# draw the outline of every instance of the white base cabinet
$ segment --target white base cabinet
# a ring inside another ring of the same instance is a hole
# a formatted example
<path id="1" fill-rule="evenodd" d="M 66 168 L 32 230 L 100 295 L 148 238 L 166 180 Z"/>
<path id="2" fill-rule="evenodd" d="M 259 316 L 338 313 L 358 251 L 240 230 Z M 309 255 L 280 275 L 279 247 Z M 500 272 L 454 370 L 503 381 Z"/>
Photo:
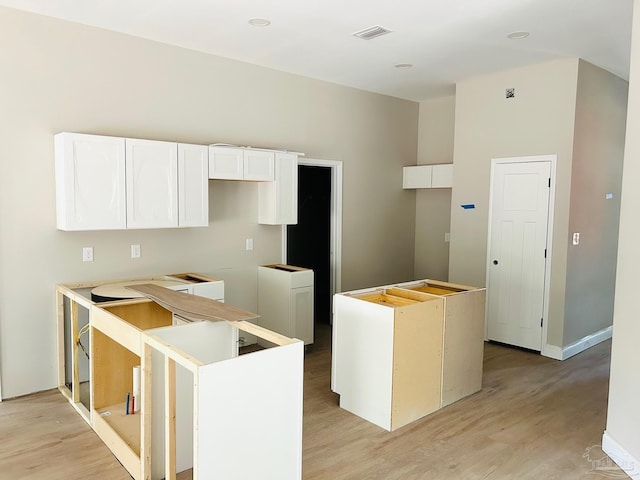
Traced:
<path id="1" fill-rule="evenodd" d="M 258 266 L 258 311 L 259 317 L 258 322 L 260 326 L 287 336 L 302 340 L 305 345 L 312 344 L 314 340 L 314 275 L 313 270 L 281 264 Z"/>
<path id="2" fill-rule="evenodd" d="M 480 390 L 482 385 L 485 305 L 485 289 L 430 280 L 417 281 L 337 294 L 334 297 L 331 389 L 340 395 L 341 407 L 387 430 L 393 430 Z"/>

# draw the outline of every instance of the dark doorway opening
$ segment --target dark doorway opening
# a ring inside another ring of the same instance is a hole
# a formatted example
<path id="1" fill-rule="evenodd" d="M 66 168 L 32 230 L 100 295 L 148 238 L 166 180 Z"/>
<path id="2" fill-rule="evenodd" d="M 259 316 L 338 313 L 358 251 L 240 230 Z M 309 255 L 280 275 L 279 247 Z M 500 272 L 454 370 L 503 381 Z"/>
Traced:
<path id="1" fill-rule="evenodd" d="M 330 324 L 331 297 L 330 288 L 331 224 L 331 167 L 298 165 L 298 225 L 287 225 L 287 264 L 313 269 L 314 273 L 314 322 Z"/>

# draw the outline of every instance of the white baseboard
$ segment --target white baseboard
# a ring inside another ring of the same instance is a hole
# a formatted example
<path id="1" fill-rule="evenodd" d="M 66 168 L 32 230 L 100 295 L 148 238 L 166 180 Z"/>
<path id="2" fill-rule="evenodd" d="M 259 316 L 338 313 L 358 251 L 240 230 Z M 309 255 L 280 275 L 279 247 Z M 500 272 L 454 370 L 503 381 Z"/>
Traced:
<path id="1" fill-rule="evenodd" d="M 541 355 L 558 360 L 563 360 L 563 355 L 562 349 L 561 347 L 545 344 L 541 351 Z"/>
<path id="2" fill-rule="evenodd" d="M 577 354 L 582 352 L 591 347 L 611 338 L 613 327 L 609 326 L 593 334 L 586 336 L 579 340 L 571 344 L 564 347 L 559 347 L 547 344 L 543 346 L 541 353 L 544 356 L 558 360 L 565 360 Z"/>
<path id="3" fill-rule="evenodd" d="M 623 447 L 610 436 L 607 431 L 605 431 L 602 440 L 602 449 L 631 479 L 640 480 L 640 460 L 635 458 Z"/>

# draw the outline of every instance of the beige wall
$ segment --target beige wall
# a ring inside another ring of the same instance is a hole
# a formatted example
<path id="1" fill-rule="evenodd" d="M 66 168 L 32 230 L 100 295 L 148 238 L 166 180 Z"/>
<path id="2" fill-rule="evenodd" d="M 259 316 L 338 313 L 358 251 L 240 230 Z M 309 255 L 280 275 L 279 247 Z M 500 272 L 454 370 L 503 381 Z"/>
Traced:
<path id="1" fill-rule="evenodd" d="M 580 245 L 568 247 L 563 345 L 568 345 L 611 325 L 613 318 L 613 310 L 623 156 L 624 150 L 628 85 L 626 81 L 585 61 L 580 61 L 578 75 L 569 221 L 569 233 L 580 232 Z M 607 193 L 614 194 L 612 199 L 604 199 Z"/>
<path id="2" fill-rule="evenodd" d="M 451 208 L 451 189 L 419 189 L 415 191 L 416 199 L 415 254 L 415 279 L 428 278 L 447 281 L 448 277 L 449 261 L 449 244 L 444 241 L 445 233 L 449 233 Z M 418 139 L 418 164 L 453 163 L 454 126 L 455 122 L 455 95 L 421 102 L 420 107 Z"/>
<path id="3" fill-rule="evenodd" d="M 578 59 L 563 59 L 542 64 L 510 70 L 471 79 L 457 84 L 455 117 L 454 168 L 454 186 L 452 194 L 449 278 L 452 282 L 482 286 L 486 284 L 486 260 L 491 159 L 495 158 L 550 154 L 557 154 L 556 187 L 553 239 L 553 255 L 551 265 L 550 306 L 547 344 L 562 346 L 569 208 L 569 199 L 578 63 Z M 505 88 L 515 88 L 515 98 L 505 99 Z M 476 209 L 463 210 L 460 204 L 476 204 Z"/>
<path id="4" fill-rule="evenodd" d="M 304 151 L 309 157 L 344 161 L 344 184 L 342 288 L 349 289 L 406 280 L 413 272 L 414 222 L 415 200 L 401 189 L 402 166 L 416 163 L 419 104 L 343 87 L 110 32 L 2 8 L 0 14 L 0 76 L 4 92 L 0 126 L 0 356 L 2 394 L 5 398 L 52 387 L 56 385 L 55 316 L 54 284 L 183 271 L 211 273 L 225 280 L 227 301 L 254 311 L 256 307 L 256 265 L 280 260 L 281 228 L 257 224 L 257 185 L 239 182 L 210 181 L 210 224 L 209 228 L 99 232 L 62 232 L 55 229 L 53 133 L 68 131 L 208 144 L 214 141 Z M 81 247 L 94 246 L 95 262 L 81 263 Z M 130 260 L 128 247 L 134 242 L 142 245 L 142 259 Z M 244 252 L 244 238 L 255 238 L 255 250 Z"/>
<path id="5" fill-rule="evenodd" d="M 640 322 L 638 318 L 638 273 L 640 269 L 640 249 L 638 249 L 638 238 L 640 231 L 637 208 L 640 203 L 640 161 L 640 137 L 637 133 L 640 129 L 640 0 L 634 0 L 633 35 L 632 40 L 626 146 L 624 156 L 624 174 L 622 184 L 622 201 L 621 205 L 613 331 L 613 337 L 607 424 L 606 433 L 622 450 L 632 457 L 624 460 L 635 461 L 635 471 L 636 477 L 640 466 L 640 436 L 637 429 L 640 424 L 640 409 L 638 401 L 640 397 L 639 364 L 640 366 Z M 630 463 L 626 463 L 630 470 L 634 466 Z"/>

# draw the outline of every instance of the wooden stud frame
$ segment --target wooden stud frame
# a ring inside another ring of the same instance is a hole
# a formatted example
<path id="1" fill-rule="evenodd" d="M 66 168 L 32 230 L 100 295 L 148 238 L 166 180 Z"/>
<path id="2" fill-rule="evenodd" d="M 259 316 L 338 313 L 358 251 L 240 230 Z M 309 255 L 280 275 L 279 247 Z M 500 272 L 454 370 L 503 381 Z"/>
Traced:
<path id="1" fill-rule="evenodd" d="M 176 368 L 178 364 L 193 373 L 194 393 L 200 382 L 199 374 L 202 367 L 208 367 L 202 361 L 159 337 L 154 336 L 157 328 L 170 330 L 183 327 L 171 327 L 171 313 L 147 298 L 96 303 L 86 298 L 78 289 L 85 289 L 114 282 L 104 281 L 56 285 L 57 319 L 58 372 L 59 389 L 108 446 L 134 479 L 156 480 L 153 475 L 153 406 L 152 383 L 153 375 L 152 356 L 159 354 L 164 357 L 164 373 L 157 372 L 164 387 L 164 409 L 165 463 L 166 479 L 176 479 Z M 249 333 L 270 342 L 274 347 L 265 350 L 281 356 L 279 348 L 283 348 L 287 361 L 282 363 L 289 369 L 284 376 L 292 379 L 287 412 L 294 420 L 288 427 L 290 443 L 294 448 L 281 458 L 290 465 L 288 472 L 278 478 L 289 479 L 301 479 L 302 431 L 302 409 L 303 343 L 272 332 L 247 321 L 222 321 L 237 331 Z M 114 361 L 121 362 L 117 370 L 128 371 L 137 360 L 141 366 L 141 389 L 137 417 L 125 419 L 128 426 L 123 426 L 117 416 L 123 417 L 124 405 L 109 403 L 115 401 L 98 384 L 107 383 L 115 390 L 127 388 L 108 373 L 108 382 L 98 379 L 107 371 Z M 89 309 L 91 359 L 90 364 L 91 389 L 90 394 L 91 409 L 90 413 L 79 400 L 77 359 L 78 307 Z M 69 302 L 71 333 L 73 340 L 73 384 L 70 390 L 65 384 L 65 335 L 65 301 Z M 194 403 L 194 447 L 199 422 L 204 418 L 211 419 L 211 412 L 201 409 Z M 198 274 L 177 274 L 152 278 L 162 279 L 173 277 L 189 280 L 217 281 Z M 199 458 L 198 450 L 194 448 L 193 479 L 205 478 L 207 474 L 200 475 L 199 464 L 208 458 Z M 246 357 L 255 354 L 250 354 L 238 358 L 240 365 Z M 100 350 L 103 354 L 111 360 L 100 359 Z M 138 440 L 131 440 L 130 429 Z M 232 478 L 226 472 L 221 478 Z M 266 413 L 261 418 L 270 419 Z M 229 362 L 220 362 L 226 367 Z M 126 360 L 115 360 L 120 357 Z"/>
<path id="2" fill-rule="evenodd" d="M 151 355 L 150 350 L 161 354 L 164 358 L 164 393 L 165 397 L 164 426 L 165 479 L 176 479 L 176 385 L 175 366 L 179 365 L 185 368 L 193 375 L 194 403 L 194 421 L 193 480 L 208 478 L 209 472 L 201 472 L 199 467 L 203 459 L 199 458 L 198 437 L 199 424 L 203 413 L 197 400 L 200 383 L 200 372 L 207 364 L 161 338 L 152 330 L 143 334 L 144 349 L 145 353 L 142 368 L 144 385 L 150 386 L 152 382 Z M 236 329 L 255 335 L 274 344 L 274 348 L 295 346 L 298 351 L 300 375 L 302 374 L 303 343 L 268 330 L 247 321 L 226 321 L 225 323 Z M 299 459 L 292 458 L 288 461 L 298 462 L 293 470 L 297 472 L 293 476 L 285 474 L 280 478 L 300 478 L 301 470 L 301 415 L 302 411 L 300 407 L 299 437 L 296 441 L 300 444 Z M 153 459 L 148 457 L 148 453 L 152 450 L 146 446 L 143 449 L 145 457 L 143 472 L 151 471 Z M 151 433 L 148 429 L 151 424 L 149 416 L 145 413 L 144 424 L 144 437 L 150 439 Z M 143 392 L 145 411 L 149 412 L 151 407 L 148 394 Z M 300 377 L 299 388 L 299 402 L 301 408 L 302 396 L 302 382 Z M 221 411 L 219 415 L 226 416 L 232 414 L 228 411 Z M 218 478 L 230 478 L 227 473 Z M 265 450 L 270 448 L 269 444 L 264 446 Z M 264 418 L 268 418 L 268 412 L 265 412 Z M 260 409 L 260 404 L 256 404 L 256 409 Z M 142 478 L 151 478 L 144 474 Z"/>

